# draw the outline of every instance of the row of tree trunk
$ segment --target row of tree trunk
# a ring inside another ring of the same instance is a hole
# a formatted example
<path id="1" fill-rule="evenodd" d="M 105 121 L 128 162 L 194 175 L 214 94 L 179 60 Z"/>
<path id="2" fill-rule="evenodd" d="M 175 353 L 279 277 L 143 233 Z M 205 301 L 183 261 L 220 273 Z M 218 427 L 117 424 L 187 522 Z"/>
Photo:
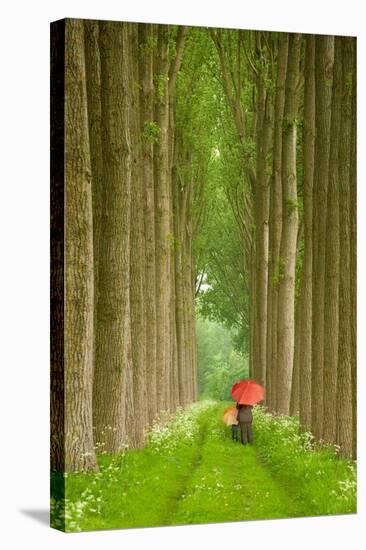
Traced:
<path id="1" fill-rule="evenodd" d="M 250 276 L 250 373 L 267 388 L 267 406 L 275 413 L 299 415 L 303 429 L 311 430 L 316 438 L 340 445 L 342 455 L 355 457 L 356 449 L 356 146 L 356 63 L 355 38 L 237 31 L 234 41 L 232 31 L 212 31 L 212 36 L 217 50 L 223 85 L 241 146 L 246 176 L 245 188 L 252 204 L 252 215 L 241 221 L 246 227 L 246 269 Z M 255 155 L 251 151 L 251 143 L 255 143 Z M 243 213 L 248 206 L 242 202 Z"/>
<path id="2" fill-rule="evenodd" d="M 188 191 L 177 185 L 174 167 L 175 127 L 174 93 L 187 30 L 182 26 L 177 32 L 167 26 L 67 19 L 52 25 L 51 43 L 52 113 L 52 161 L 53 193 L 51 200 L 52 228 L 52 249 L 51 424 L 51 466 L 54 471 L 97 470 L 96 450 L 115 454 L 127 444 L 137 449 L 144 444 L 146 432 L 158 414 L 186 405 L 197 397 L 194 307 L 194 280 L 192 252 L 192 201 Z"/>

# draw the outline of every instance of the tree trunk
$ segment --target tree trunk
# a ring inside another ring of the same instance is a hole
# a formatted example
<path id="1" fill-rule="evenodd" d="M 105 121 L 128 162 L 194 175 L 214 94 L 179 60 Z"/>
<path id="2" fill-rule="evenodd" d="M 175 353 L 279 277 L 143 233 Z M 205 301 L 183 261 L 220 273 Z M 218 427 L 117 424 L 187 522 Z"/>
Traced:
<path id="1" fill-rule="evenodd" d="M 342 38 L 336 36 L 335 43 L 333 78 L 332 103 L 331 112 L 329 174 L 327 197 L 326 239 L 325 258 L 324 319 L 324 376 L 323 413 L 324 417 L 323 424 L 323 439 L 332 443 L 336 443 L 336 402 L 337 380 L 338 350 L 338 296 L 339 274 L 339 201 L 338 163 L 341 114 L 342 68 L 342 57 L 341 44 Z"/>
<path id="2" fill-rule="evenodd" d="M 267 156 L 270 149 L 272 122 L 272 107 L 264 85 L 264 75 L 259 75 L 257 87 L 258 91 L 258 101 L 259 121 L 257 125 L 257 155 L 255 201 L 256 248 L 256 317 L 257 351 L 255 355 L 255 366 L 257 382 L 265 386 L 266 374 L 267 310 L 268 255 L 268 228 L 269 206 L 269 190 L 267 170 Z"/>
<path id="3" fill-rule="evenodd" d="M 282 194 L 281 171 L 282 145 L 282 129 L 285 94 L 285 87 L 288 47 L 288 34 L 282 32 L 279 39 L 278 58 L 274 119 L 273 172 L 270 201 L 269 246 L 269 250 L 268 295 L 267 351 L 267 397 L 269 409 L 276 410 L 276 383 L 277 361 L 277 321 L 278 287 L 279 283 L 278 276 L 279 254 L 282 226 Z"/>
<path id="4" fill-rule="evenodd" d="M 324 302 L 326 227 L 326 214 L 329 158 L 332 85 L 333 75 L 334 38 L 329 36 L 316 36 L 315 49 L 316 124 L 315 159 L 313 198 L 313 281 L 312 304 L 313 315 L 312 338 L 312 432 L 316 438 L 323 438 L 323 412 L 324 408 L 323 395 L 324 335 Z"/>
<path id="5" fill-rule="evenodd" d="M 131 331 L 131 342 L 133 373 L 134 432 L 133 437 L 134 447 L 141 448 L 145 440 L 145 432 L 148 424 L 147 403 L 148 389 L 146 383 L 146 326 L 145 321 L 146 317 L 145 304 L 145 240 L 143 210 L 143 169 L 142 165 L 140 108 L 139 87 L 139 59 L 135 52 L 139 52 L 138 33 L 138 26 L 130 23 L 129 27 L 130 45 L 131 49 L 128 55 L 130 59 L 131 83 L 131 121 L 130 121 L 132 153 L 131 206 L 130 247 L 130 287 Z"/>
<path id="6" fill-rule="evenodd" d="M 195 397 L 195 379 L 196 375 L 195 371 L 196 359 L 195 323 L 195 274 L 194 269 L 193 246 L 193 189 L 192 191 L 192 201 L 188 219 L 189 235 L 189 251 L 188 260 L 189 260 L 187 277 L 189 275 L 189 292 L 188 299 L 189 309 L 188 313 L 189 317 L 190 345 L 190 358 L 188 366 L 190 377 L 190 402 L 194 401 Z"/>
<path id="7" fill-rule="evenodd" d="M 175 315 L 176 327 L 177 349 L 178 375 L 179 402 L 180 406 L 186 405 L 185 394 L 185 381 L 184 377 L 185 365 L 185 354 L 184 347 L 185 341 L 184 310 L 183 282 L 182 253 L 183 236 L 181 228 L 181 224 L 183 204 L 184 197 L 180 187 L 176 171 L 177 170 L 173 169 L 173 202 L 174 224 L 174 243 L 175 259 L 174 263 L 175 271 Z"/>
<path id="8" fill-rule="evenodd" d="M 178 183 L 173 178 L 174 162 L 177 158 L 175 154 L 175 115 L 176 107 L 175 96 L 176 82 L 182 61 L 186 36 L 189 28 L 185 26 L 178 27 L 175 48 L 175 55 L 171 62 L 169 70 L 168 86 L 169 106 L 169 177 L 170 181 L 169 190 L 170 222 L 170 232 L 171 240 L 170 253 L 171 275 L 170 296 L 170 333 L 171 337 L 170 364 L 171 375 L 170 388 L 170 407 L 173 411 L 179 403 L 179 369 L 178 360 L 179 352 L 177 348 L 178 344 L 178 335 L 176 321 L 176 312 L 177 314 L 176 302 L 178 299 L 176 293 L 178 285 L 174 284 L 176 271 L 175 263 L 177 259 L 176 248 L 177 244 L 174 239 L 175 227 L 173 218 L 174 214 L 174 186 Z"/>
<path id="9" fill-rule="evenodd" d="M 296 144 L 297 126 L 299 66 L 301 45 L 301 35 L 294 34 L 289 36 L 289 46 L 285 93 L 284 119 L 282 157 L 282 214 L 283 218 L 280 251 L 280 277 L 278 299 L 278 355 L 277 396 L 277 413 L 289 415 L 293 363 L 295 324 L 294 314 L 296 253 L 298 222 L 296 163 Z"/>
<path id="10" fill-rule="evenodd" d="M 351 238 L 350 249 L 350 256 L 351 266 L 350 270 L 351 278 L 350 284 L 351 288 L 351 363 L 352 385 L 352 406 L 353 428 L 353 443 L 352 458 L 356 460 L 357 454 L 357 358 L 357 307 L 356 303 L 357 291 L 357 196 L 357 151 L 356 140 L 357 130 L 356 126 L 357 120 L 356 106 L 357 98 L 356 92 L 357 86 L 357 66 L 356 39 L 353 40 L 353 76 L 352 99 L 352 119 L 351 164 L 350 168 L 351 172 L 350 205 L 351 229 L 350 240 Z"/>
<path id="11" fill-rule="evenodd" d="M 94 265 L 94 310 L 97 310 L 98 294 L 99 282 L 98 284 L 99 270 L 99 252 L 101 233 L 101 222 L 103 198 L 103 163 L 101 133 L 101 82 L 99 44 L 99 26 L 97 21 L 84 20 L 85 49 L 85 55 L 88 117 L 91 162 L 92 170 L 92 194 L 93 216 L 93 243 Z M 94 331 L 96 334 L 97 329 L 96 324 L 97 316 L 95 313 L 94 324 Z"/>
<path id="12" fill-rule="evenodd" d="M 50 444 L 51 471 L 65 472 L 65 399 L 64 376 L 65 369 L 64 342 L 64 235 L 65 218 L 64 214 L 65 180 L 64 176 L 65 110 L 65 20 L 51 23 L 51 148 L 51 179 L 50 200 L 51 228 L 50 237 L 51 281 L 50 356 L 51 363 L 50 390 L 51 435 Z"/>
<path id="13" fill-rule="evenodd" d="M 344 456 L 351 457 L 353 450 L 353 410 L 352 387 L 352 344 L 351 325 L 352 317 L 351 290 L 351 256 L 350 252 L 351 240 L 351 182 L 350 161 L 352 148 L 351 144 L 352 136 L 352 92 L 354 63 L 353 59 L 354 51 L 354 39 L 342 37 L 342 62 L 343 74 L 341 124 L 339 156 L 339 198 L 340 252 L 339 317 L 338 377 L 337 382 L 337 442 L 341 448 L 340 452 Z"/>
<path id="14" fill-rule="evenodd" d="M 193 186 L 193 182 L 190 181 L 187 199 L 186 216 L 183 220 L 184 227 L 183 248 L 183 260 L 184 308 L 184 316 L 185 326 L 184 330 L 185 336 L 185 378 L 186 390 L 185 394 L 187 404 L 193 400 L 193 375 L 192 371 L 193 357 L 192 316 L 193 318 L 192 303 L 192 252 L 191 248 L 192 230 L 191 218 L 192 214 Z"/>
<path id="15" fill-rule="evenodd" d="M 157 95 L 157 123 L 160 129 L 155 151 L 155 212 L 156 234 L 156 306 L 157 328 L 157 397 L 158 411 L 167 410 L 169 406 L 169 395 L 170 321 L 169 313 L 170 309 L 170 252 L 171 240 L 170 236 L 169 167 L 169 141 L 168 137 L 169 127 L 168 71 L 169 65 L 168 26 L 159 24 L 158 35 L 158 56 L 156 81 Z"/>
<path id="16" fill-rule="evenodd" d="M 293 367 L 292 376 L 291 394 L 290 405 L 290 415 L 295 416 L 299 416 L 300 400 L 300 349 L 301 327 L 300 302 L 295 307 L 295 326 L 294 349 Z M 301 298 L 299 296 L 298 301 L 301 302 Z"/>
<path id="17" fill-rule="evenodd" d="M 93 222 L 93 246 L 94 268 L 94 335 L 93 339 L 94 351 L 94 364 L 96 361 L 96 345 L 97 341 L 96 336 L 98 329 L 97 323 L 98 315 L 99 285 L 99 265 L 101 240 L 102 220 L 102 213 L 104 201 L 104 182 L 101 123 L 102 125 L 101 102 L 101 74 L 99 44 L 99 25 L 98 21 L 94 21 L 84 20 L 85 56 L 88 118 L 91 162 L 92 170 L 92 200 Z"/>
<path id="18" fill-rule="evenodd" d="M 79 20 L 67 19 L 66 25 L 65 78 L 65 162 L 66 178 L 65 203 L 66 217 L 65 240 L 65 423 L 65 472 L 86 471 L 97 471 L 97 466 L 93 440 L 92 419 L 93 342 L 93 298 L 94 292 L 91 172 L 88 126 L 83 23 Z"/>
<path id="19" fill-rule="evenodd" d="M 170 310 L 169 314 L 170 322 L 170 334 L 171 338 L 170 347 L 170 409 L 173 413 L 179 404 L 178 370 L 178 357 L 177 342 L 176 319 L 176 300 L 175 277 L 175 254 L 174 250 L 175 246 L 174 235 L 173 206 L 173 194 L 171 169 L 170 171 L 170 195 L 169 199 L 170 203 L 170 233 L 171 237 L 170 258 L 170 279 L 171 283 L 170 288 Z"/>
<path id="20" fill-rule="evenodd" d="M 172 253 L 171 262 L 171 279 L 173 283 L 171 290 L 172 295 L 171 312 L 171 343 L 172 351 L 171 349 L 172 365 L 171 390 L 171 410 L 174 412 L 179 405 L 179 385 L 178 362 L 178 346 L 177 339 L 176 316 L 176 304 L 175 287 L 174 283 L 175 279 L 175 258 L 174 253 Z"/>
<path id="21" fill-rule="evenodd" d="M 102 212 L 102 233 L 103 245 L 100 249 L 99 268 L 98 330 L 96 336 L 96 363 L 94 385 L 94 417 L 97 442 L 104 444 L 106 452 L 117 452 L 132 430 L 125 413 L 132 414 L 132 379 L 129 286 L 130 288 L 130 217 L 131 183 L 130 100 L 129 94 L 130 76 L 128 53 L 129 36 L 127 24 L 108 22 L 100 22 L 100 43 L 102 102 L 102 138 L 105 194 Z"/>
<path id="22" fill-rule="evenodd" d="M 146 384 L 149 392 L 148 405 L 148 418 L 151 425 L 157 411 L 156 390 L 157 386 L 156 369 L 156 339 L 157 335 L 156 314 L 155 237 L 155 213 L 153 147 L 154 137 L 152 134 L 154 110 L 153 59 L 153 52 L 154 26 L 149 24 L 140 24 L 139 28 L 140 38 L 140 47 L 143 53 L 140 58 L 141 100 L 141 121 L 143 168 L 144 208 L 145 254 L 145 267 L 146 271 L 145 282 L 146 324 Z"/>
<path id="23" fill-rule="evenodd" d="M 311 353 L 312 331 L 312 249 L 313 245 L 312 238 L 313 183 L 314 169 L 315 118 L 315 35 L 306 35 L 305 64 L 304 116 L 303 133 L 303 189 L 304 219 L 304 254 L 301 278 L 301 289 L 300 314 L 301 318 L 300 359 L 300 424 L 304 430 L 310 430 L 311 424 Z"/>
<path id="24" fill-rule="evenodd" d="M 256 374 L 255 366 L 256 348 L 257 350 L 255 323 L 256 300 L 255 283 L 255 240 L 253 236 L 251 247 L 250 264 L 250 321 L 249 325 L 250 335 L 250 347 L 249 368 L 249 372 L 250 378 L 255 378 Z M 275 402 L 275 397 L 273 383 L 273 378 L 272 380 L 272 403 Z"/>

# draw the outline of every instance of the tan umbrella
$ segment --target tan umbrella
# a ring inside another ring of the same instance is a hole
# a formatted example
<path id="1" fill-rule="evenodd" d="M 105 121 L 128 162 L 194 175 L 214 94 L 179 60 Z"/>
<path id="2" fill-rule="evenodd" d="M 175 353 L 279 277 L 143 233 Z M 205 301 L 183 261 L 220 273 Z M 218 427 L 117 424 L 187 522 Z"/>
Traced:
<path id="1" fill-rule="evenodd" d="M 223 416 L 223 420 L 225 424 L 229 426 L 233 424 L 237 425 L 238 423 L 237 419 L 236 418 L 237 414 L 237 410 L 235 406 L 231 406 L 226 409 Z"/>

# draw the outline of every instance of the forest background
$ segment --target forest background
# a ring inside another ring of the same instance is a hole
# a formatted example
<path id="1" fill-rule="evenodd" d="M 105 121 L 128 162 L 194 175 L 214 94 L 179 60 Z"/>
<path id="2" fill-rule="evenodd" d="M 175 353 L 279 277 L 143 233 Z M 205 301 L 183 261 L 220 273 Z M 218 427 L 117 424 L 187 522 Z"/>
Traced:
<path id="1" fill-rule="evenodd" d="M 116 453 L 127 446 L 140 449 L 156 417 L 196 401 L 199 395 L 197 353 L 196 314 L 219 321 L 235 331 L 235 343 L 242 356 L 242 377 L 246 366 L 248 374 L 266 388 L 266 407 L 275 414 L 299 416 L 302 431 L 311 431 L 315 439 L 337 445 L 342 456 L 356 459 L 356 40 L 352 37 L 201 28 L 67 19 L 51 25 L 51 178 L 51 471 L 98 471 L 97 452 Z M 65 85 L 65 102 L 59 100 Z"/>

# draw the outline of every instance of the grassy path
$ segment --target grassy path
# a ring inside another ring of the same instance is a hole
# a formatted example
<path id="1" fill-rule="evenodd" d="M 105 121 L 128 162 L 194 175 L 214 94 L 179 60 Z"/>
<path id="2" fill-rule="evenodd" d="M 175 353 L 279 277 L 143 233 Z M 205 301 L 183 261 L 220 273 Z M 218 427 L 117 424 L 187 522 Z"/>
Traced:
<path id="1" fill-rule="evenodd" d="M 112 457 L 100 455 L 98 459 L 100 470 L 98 474 L 79 473 L 66 476 L 66 498 L 53 502 L 51 508 L 52 524 L 69 531 L 139 527 L 296 517 L 329 514 L 355 513 L 356 509 L 356 482 L 354 465 L 347 461 L 336 458 L 333 452 L 325 450 L 308 451 L 302 448 L 294 419 L 279 420 L 257 411 L 253 427 L 254 444 L 243 446 L 231 439 L 231 431 L 221 420 L 226 403 L 201 402 L 175 414 L 166 425 L 157 425 L 151 433 L 148 445 L 142 450 L 131 450 Z"/>
<path id="2" fill-rule="evenodd" d="M 211 416 L 204 427 L 205 435 L 201 440 L 202 444 L 201 448 L 200 459 L 192 473 L 177 503 L 176 509 L 169 519 L 169 524 L 185 524 L 207 522 L 230 521 L 293 517 L 304 515 L 300 504 L 290 497 L 287 490 L 274 479 L 267 468 L 263 466 L 258 458 L 256 445 L 249 445 L 243 446 L 238 442 L 232 441 L 230 430 L 222 422 L 222 406 L 217 406 L 211 412 Z"/>

